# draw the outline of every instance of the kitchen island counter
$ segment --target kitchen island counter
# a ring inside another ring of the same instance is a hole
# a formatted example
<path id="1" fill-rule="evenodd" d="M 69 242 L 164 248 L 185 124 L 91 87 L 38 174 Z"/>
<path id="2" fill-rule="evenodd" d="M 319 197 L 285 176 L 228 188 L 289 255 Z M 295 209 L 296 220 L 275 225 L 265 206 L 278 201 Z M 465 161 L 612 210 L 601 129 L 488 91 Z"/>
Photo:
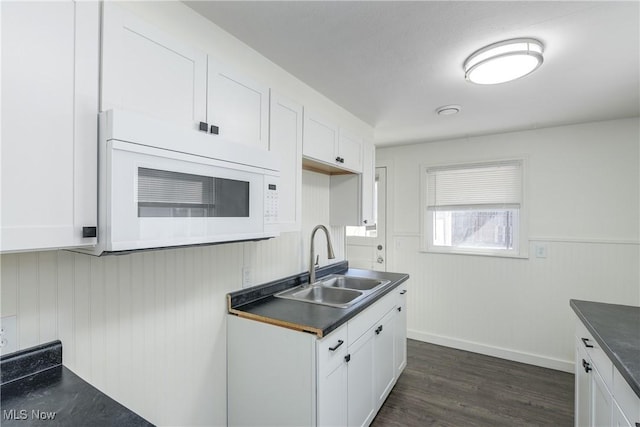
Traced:
<path id="1" fill-rule="evenodd" d="M 575 300 L 570 300 L 570 305 L 585 326 L 635 393 L 640 399 L 640 307 L 594 302 Z"/>

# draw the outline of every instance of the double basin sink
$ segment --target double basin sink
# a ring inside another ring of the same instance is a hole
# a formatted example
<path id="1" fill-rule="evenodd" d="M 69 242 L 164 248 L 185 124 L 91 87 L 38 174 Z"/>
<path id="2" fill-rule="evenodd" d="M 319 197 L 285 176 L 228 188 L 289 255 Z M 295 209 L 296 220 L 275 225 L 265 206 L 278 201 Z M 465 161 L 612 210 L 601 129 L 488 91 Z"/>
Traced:
<path id="1" fill-rule="evenodd" d="M 390 282 L 389 280 L 383 280 L 343 275 L 334 274 L 323 277 L 312 285 L 308 284 L 296 287 L 276 294 L 275 297 L 300 301 L 340 308 L 348 308 L 379 289 Z"/>

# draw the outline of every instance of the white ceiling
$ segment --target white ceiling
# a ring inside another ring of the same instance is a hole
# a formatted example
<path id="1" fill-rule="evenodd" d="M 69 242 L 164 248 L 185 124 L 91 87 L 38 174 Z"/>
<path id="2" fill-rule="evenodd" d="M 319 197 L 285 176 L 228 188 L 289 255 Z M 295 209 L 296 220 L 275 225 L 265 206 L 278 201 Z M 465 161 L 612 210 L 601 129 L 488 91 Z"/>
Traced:
<path id="1" fill-rule="evenodd" d="M 387 1 L 230 1 L 191 1 L 188 5 L 280 66 L 375 128 L 376 146 L 428 141 L 565 124 L 638 116 L 640 111 L 640 2 L 546 1 L 425 1 L 409 2 Z M 544 63 L 535 73 L 517 81 L 491 86 L 475 85 L 464 80 L 462 65 L 467 56 L 487 44 L 517 37 L 535 37 L 545 44 Z M 438 116 L 434 109 L 445 104 L 460 104 L 463 110 L 455 116 Z"/>

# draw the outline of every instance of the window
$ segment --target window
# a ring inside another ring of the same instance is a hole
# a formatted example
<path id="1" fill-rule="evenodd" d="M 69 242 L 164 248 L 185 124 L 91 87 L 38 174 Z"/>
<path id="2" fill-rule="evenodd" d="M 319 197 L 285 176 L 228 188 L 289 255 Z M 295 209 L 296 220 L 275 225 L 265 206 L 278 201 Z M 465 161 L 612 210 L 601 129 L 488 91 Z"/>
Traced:
<path id="1" fill-rule="evenodd" d="M 423 167 L 424 187 L 423 195 L 424 207 L 423 215 L 424 223 L 423 233 L 426 251 L 437 252 L 522 257 L 526 256 L 525 233 L 523 208 L 523 160 L 518 160 L 449 166 Z"/>

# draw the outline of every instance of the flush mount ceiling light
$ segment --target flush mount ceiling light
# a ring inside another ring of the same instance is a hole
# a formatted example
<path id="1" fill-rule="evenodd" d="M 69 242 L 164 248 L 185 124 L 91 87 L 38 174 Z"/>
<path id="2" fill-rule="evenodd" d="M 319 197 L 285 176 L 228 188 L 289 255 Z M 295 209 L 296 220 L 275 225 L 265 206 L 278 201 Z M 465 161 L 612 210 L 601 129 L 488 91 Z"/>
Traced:
<path id="1" fill-rule="evenodd" d="M 464 63 L 465 79 L 476 84 L 497 84 L 515 80 L 529 74 L 538 68 L 543 62 L 543 44 L 537 40 L 528 38 L 520 38 L 498 42 L 478 50 L 468 57 Z"/>
<path id="2" fill-rule="evenodd" d="M 459 105 L 446 105 L 440 107 L 436 109 L 436 113 L 439 115 L 452 115 L 456 114 L 461 111 L 461 106 Z"/>

